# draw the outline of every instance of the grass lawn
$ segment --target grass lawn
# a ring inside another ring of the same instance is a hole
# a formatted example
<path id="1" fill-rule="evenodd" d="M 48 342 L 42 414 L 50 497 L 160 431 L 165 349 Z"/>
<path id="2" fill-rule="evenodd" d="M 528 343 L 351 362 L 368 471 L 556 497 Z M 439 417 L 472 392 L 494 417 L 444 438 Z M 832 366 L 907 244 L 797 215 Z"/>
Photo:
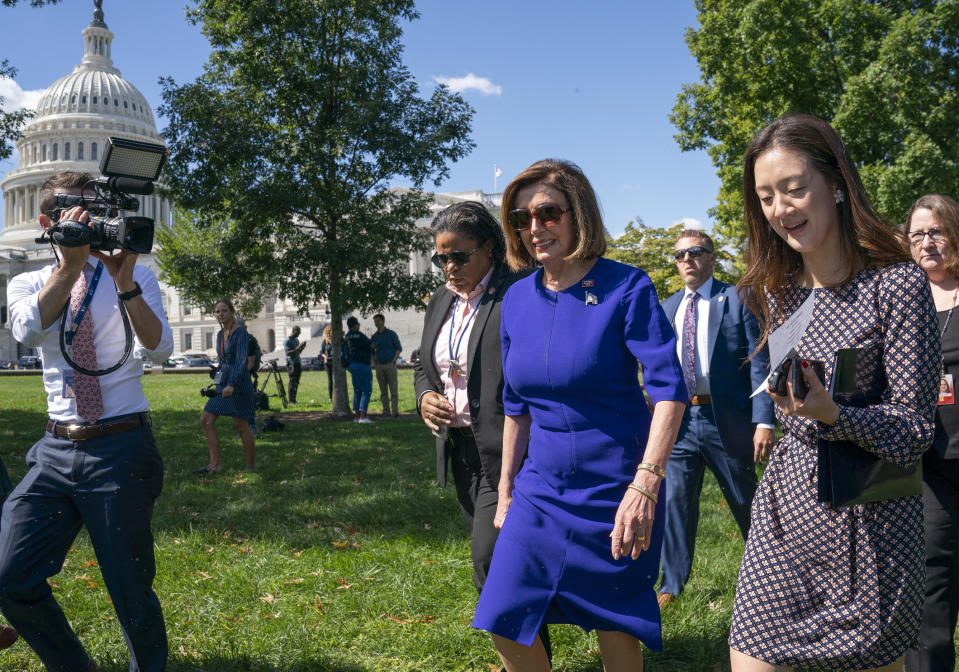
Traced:
<path id="1" fill-rule="evenodd" d="M 143 383 L 152 408 L 158 445 L 166 463 L 165 486 L 153 517 L 158 573 L 155 588 L 163 606 L 169 635 L 171 672 L 250 670 L 256 672 L 459 670 L 489 672 L 497 659 L 488 635 L 468 627 L 475 605 L 467 533 L 451 488 L 437 486 L 432 437 L 416 416 L 411 370 L 400 371 L 400 418 L 367 425 L 329 421 L 287 422 L 283 432 L 262 434 L 257 442 L 258 473 L 243 473 L 242 449 L 228 418 L 219 420 L 225 473 L 211 478 L 199 478 L 190 471 L 208 462 L 198 421 L 203 400 L 197 391 L 209 381 L 206 375 L 146 375 Z M 684 595 L 664 612 L 665 653 L 647 652 L 647 669 L 689 672 L 728 669 L 727 638 L 734 587 L 743 545 L 714 479 L 707 474 L 693 575 Z M 104 672 L 127 670 L 127 652 L 85 532 L 81 532 L 62 572 L 50 581 L 77 633 Z M 0 377 L 0 452 L 15 483 L 24 475 L 24 453 L 41 434 L 46 416 L 41 379 L 37 377 Z M 572 626 L 554 626 L 554 670 L 601 672 L 597 640 Z M 304 372 L 296 410 L 329 411 L 325 372 Z M 0 671 L 40 672 L 43 668 L 23 641 L 0 653 Z M 374 384 L 373 418 L 381 410 Z"/>

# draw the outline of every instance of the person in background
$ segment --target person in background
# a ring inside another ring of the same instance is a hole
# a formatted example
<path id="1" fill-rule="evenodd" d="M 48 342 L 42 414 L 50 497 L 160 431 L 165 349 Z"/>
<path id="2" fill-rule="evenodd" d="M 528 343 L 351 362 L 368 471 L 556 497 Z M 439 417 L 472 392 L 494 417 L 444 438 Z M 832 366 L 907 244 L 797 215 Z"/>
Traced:
<path id="1" fill-rule="evenodd" d="M 495 525 L 501 527 L 487 580 L 477 606 L 472 626 L 489 631 L 507 672 L 547 672 L 551 666 L 537 631 L 542 623 L 571 623 L 596 632 L 606 671 L 643 669 L 642 641 L 653 649 L 662 650 L 660 614 L 654 589 L 659 566 L 666 502 L 659 499 L 669 453 L 675 441 L 688 397 L 676 351 L 676 339 L 646 272 L 604 258 L 606 236 L 596 195 L 581 169 L 566 161 L 546 159 L 522 171 L 503 192 L 502 209 L 510 267 L 517 269 L 537 264 L 540 269 L 513 284 L 503 300 L 501 332 L 505 414 L 502 460 Z M 650 415 L 638 381 L 638 362 L 642 362 L 645 387 L 655 406 Z"/>
<path id="2" fill-rule="evenodd" d="M 287 367 L 289 378 L 289 403 L 296 403 L 296 398 L 302 371 L 301 354 L 306 345 L 306 341 L 300 343 L 299 338 L 301 330 L 298 325 L 292 328 L 290 335 L 285 341 L 284 345 L 284 349 L 287 360 Z"/>
<path id="3" fill-rule="evenodd" d="M 913 205 L 906 217 L 905 234 L 913 259 L 926 274 L 938 314 L 938 322 L 941 344 L 940 391 L 932 448 L 924 453 L 922 462 L 925 545 L 925 592 L 919 636 L 919 649 L 906 652 L 906 672 L 952 672 L 956 666 L 954 639 L 959 611 L 959 409 L 955 402 L 955 385 L 959 375 L 959 313 L 954 315 L 959 300 L 959 203 L 947 196 L 931 194 L 920 197 Z"/>
<path id="4" fill-rule="evenodd" d="M 200 421 L 209 452 L 209 463 L 193 472 L 200 475 L 221 472 L 220 443 L 215 423 L 219 416 L 232 416 L 234 426 L 242 441 L 247 471 L 255 471 L 255 438 L 249 426 L 249 419 L 253 412 L 253 385 L 247 363 L 249 352 L 248 336 L 245 326 L 238 325 L 232 301 L 221 297 L 214 306 L 214 315 L 221 326 L 217 339 L 218 371 L 214 379 L 217 395 L 208 399 L 201 416 Z"/>
<path id="5" fill-rule="evenodd" d="M 321 346 L 320 355 L 323 359 L 324 365 L 328 380 L 328 392 L 330 401 L 332 402 L 333 396 L 333 368 L 334 364 L 333 360 L 332 325 L 327 325 L 323 331 L 323 342 Z"/>
<path id="6" fill-rule="evenodd" d="M 343 362 L 351 377 L 354 391 L 353 404 L 353 410 L 356 414 L 354 421 L 363 424 L 372 424 L 372 420 L 366 416 L 372 392 L 371 344 L 369 339 L 360 331 L 358 318 L 352 316 L 347 319 L 348 332 L 343 336 Z"/>
<path id="7" fill-rule="evenodd" d="M 394 331 L 385 327 L 385 317 L 381 314 L 376 314 L 373 319 L 376 330 L 371 337 L 377 381 L 380 390 L 382 407 L 384 416 L 398 417 L 397 378 L 397 369 L 396 362 L 402 350 L 400 340 Z"/>
<path id="8" fill-rule="evenodd" d="M 790 381 L 786 396 L 771 393 L 784 436 L 774 448 L 754 499 L 750 528 L 735 595 L 729 642 L 732 672 L 775 672 L 795 667 L 820 670 L 902 670 L 904 652 L 917 643 L 923 590 L 922 500 L 916 495 L 836 508 L 818 499 L 818 441 L 850 441 L 872 454 L 906 469 L 915 467 L 932 441 L 941 361 L 934 305 L 926 278 L 905 252 L 903 241 L 877 214 L 864 188 L 855 163 L 838 134 L 828 123 L 812 115 L 788 114 L 770 123 L 751 141 L 744 159 L 743 196 L 748 233 L 747 270 L 739 282 L 762 326 L 761 344 L 809 299 L 814 305 L 808 325 L 795 347 L 809 389 L 801 399 L 793 395 Z M 836 351 L 850 346 L 859 349 L 856 383 L 859 405 L 837 404 L 807 360 L 824 361 L 826 382 L 830 380 Z"/>
<path id="9" fill-rule="evenodd" d="M 745 541 L 748 534 L 751 504 L 757 484 L 755 463 L 766 460 L 775 442 L 773 403 L 768 395 L 749 396 L 769 375 L 768 349 L 758 347 L 759 327 L 754 315 L 741 301 L 735 288 L 713 277 L 716 256 L 712 239 L 701 229 L 682 230 L 675 243 L 674 260 L 686 287 L 663 301 L 662 306 L 677 335 L 677 351 L 684 373 L 690 401 L 666 469 L 669 483 L 662 562 L 662 578 L 658 598 L 661 608 L 679 595 L 690 577 L 700 510 L 699 505 L 705 468 L 711 469 Z"/>

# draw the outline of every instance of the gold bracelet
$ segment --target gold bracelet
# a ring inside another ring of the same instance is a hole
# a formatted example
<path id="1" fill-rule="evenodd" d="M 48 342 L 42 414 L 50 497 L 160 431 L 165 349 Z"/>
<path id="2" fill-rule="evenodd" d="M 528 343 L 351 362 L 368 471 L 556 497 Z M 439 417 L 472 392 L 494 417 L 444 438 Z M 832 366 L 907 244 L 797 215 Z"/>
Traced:
<path id="1" fill-rule="evenodd" d="M 652 473 L 661 479 L 666 479 L 666 473 L 664 468 L 657 464 L 653 463 L 641 462 L 637 467 L 637 472 L 640 470 L 644 470 L 648 471 Z"/>
<path id="2" fill-rule="evenodd" d="M 634 482 L 631 482 L 628 486 L 629 489 L 632 489 L 651 499 L 654 503 L 658 503 L 658 496 L 650 490 L 641 485 Z"/>

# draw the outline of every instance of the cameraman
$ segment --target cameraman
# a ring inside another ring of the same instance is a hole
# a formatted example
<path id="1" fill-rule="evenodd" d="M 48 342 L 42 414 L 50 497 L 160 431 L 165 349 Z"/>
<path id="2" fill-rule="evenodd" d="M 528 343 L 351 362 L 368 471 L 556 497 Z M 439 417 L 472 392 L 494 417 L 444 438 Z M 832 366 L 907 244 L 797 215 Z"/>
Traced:
<path id="1" fill-rule="evenodd" d="M 150 269 L 136 264 L 137 255 L 126 250 L 110 256 L 83 246 L 59 248 L 60 263 L 14 277 L 7 286 L 12 335 L 27 347 L 40 347 L 49 418 L 44 436 L 27 452 L 28 472 L 4 503 L 0 544 L 0 609 L 49 670 L 98 670 L 76 636 L 45 580 L 58 572 L 81 526 L 85 524 L 131 657 L 131 669 L 147 672 L 164 670 L 167 658 L 167 639 L 160 604 L 152 588 L 155 566 L 151 521 L 155 499 L 162 489 L 163 465 L 154 441 L 147 401 L 142 392 L 142 357 L 161 364 L 173 353 L 172 333 L 163 312 L 158 282 Z M 45 230 L 54 225 L 56 194 L 78 195 L 91 177 L 80 172 L 55 173 L 40 189 L 40 224 Z M 125 352 L 125 334 L 119 304 L 126 308 L 135 338 L 133 355 L 114 372 L 98 377 L 84 375 L 67 364 L 59 344 L 62 312 L 73 334 L 72 360 L 85 369 L 102 370 L 118 362 Z M 59 213 L 59 220 L 89 224 L 89 214 L 80 206 Z M 72 324 L 77 314 L 81 317 L 79 327 Z"/>

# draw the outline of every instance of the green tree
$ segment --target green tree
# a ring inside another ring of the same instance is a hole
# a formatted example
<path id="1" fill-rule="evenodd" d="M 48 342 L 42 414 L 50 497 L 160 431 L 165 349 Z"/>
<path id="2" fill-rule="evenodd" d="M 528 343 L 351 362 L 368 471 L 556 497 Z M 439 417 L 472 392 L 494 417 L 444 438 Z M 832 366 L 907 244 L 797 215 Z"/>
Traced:
<path id="1" fill-rule="evenodd" d="M 727 248 L 742 251 L 746 234 L 742 221 L 742 159 L 749 141 L 766 123 L 787 112 L 809 112 L 830 121 L 843 137 L 852 156 L 858 161 L 865 184 L 881 213 L 898 223 L 916 197 L 928 192 L 959 193 L 959 0 L 696 0 L 700 28 L 687 30 L 687 43 L 701 70 L 700 82 L 684 85 L 670 118 L 679 131 L 676 138 L 683 151 L 707 149 L 722 181 L 716 205 L 710 214 L 717 219 L 716 236 Z M 742 255 L 736 259 L 737 271 L 742 271 Z"/>
<path id="2" fill-rule="evenodd" d="M 9 158 L 12 153 L 12 143 L 21 137 L 20 129 L 27 120 L 32 117 L 32 112 L 27 110 L 21 110 L 9 112 L 3 110 L 4 98 L 0 95 L 0 161 Z M 6 60 L 2 60 L 0 64 L 0 78 L 15 78 L 16 71 Z"/>
<path id="3" fill-rule="evenodd" d="M 287 0 L 280 11 L 275 0 L 201 0 L 188 13 L 189 20 L 200 25 L 213 50 L 199 79 L 183 86 L 164 78 L 161 112 L 170 122 L 164 133 L 171 150 L 164 179 L 172 196 L 192 217 L 159 234 L 159 260 L 166 277 L 186 295 L 208 301 L 213 294 L 277 295 L 295 302 L 300 311 L 325 299 L 330 306 L 334 348 L 341 347 L 342 318 L 348 311 L 421 306 L 436 282 L 431 274 L 409 276 L 409 253 L 428 250 L 428 233 L 415 227 L 415 220 L 428 214 L 429 197 L 420 189 L 428 179 L 437 184 L 448 174 L 448 164 L 471 151 L 470 124 L 473 112 L 465 100 L 438 86 L 429 98 L 420 97 L 416 82 L 402 63 L 401 22 L 418 18 L 412 0 Z M 349 415 L 345 379 L 338 360 L 335 365 L 334 413 Z M 411 188 L 389 189 L 398 180 Z"/>

